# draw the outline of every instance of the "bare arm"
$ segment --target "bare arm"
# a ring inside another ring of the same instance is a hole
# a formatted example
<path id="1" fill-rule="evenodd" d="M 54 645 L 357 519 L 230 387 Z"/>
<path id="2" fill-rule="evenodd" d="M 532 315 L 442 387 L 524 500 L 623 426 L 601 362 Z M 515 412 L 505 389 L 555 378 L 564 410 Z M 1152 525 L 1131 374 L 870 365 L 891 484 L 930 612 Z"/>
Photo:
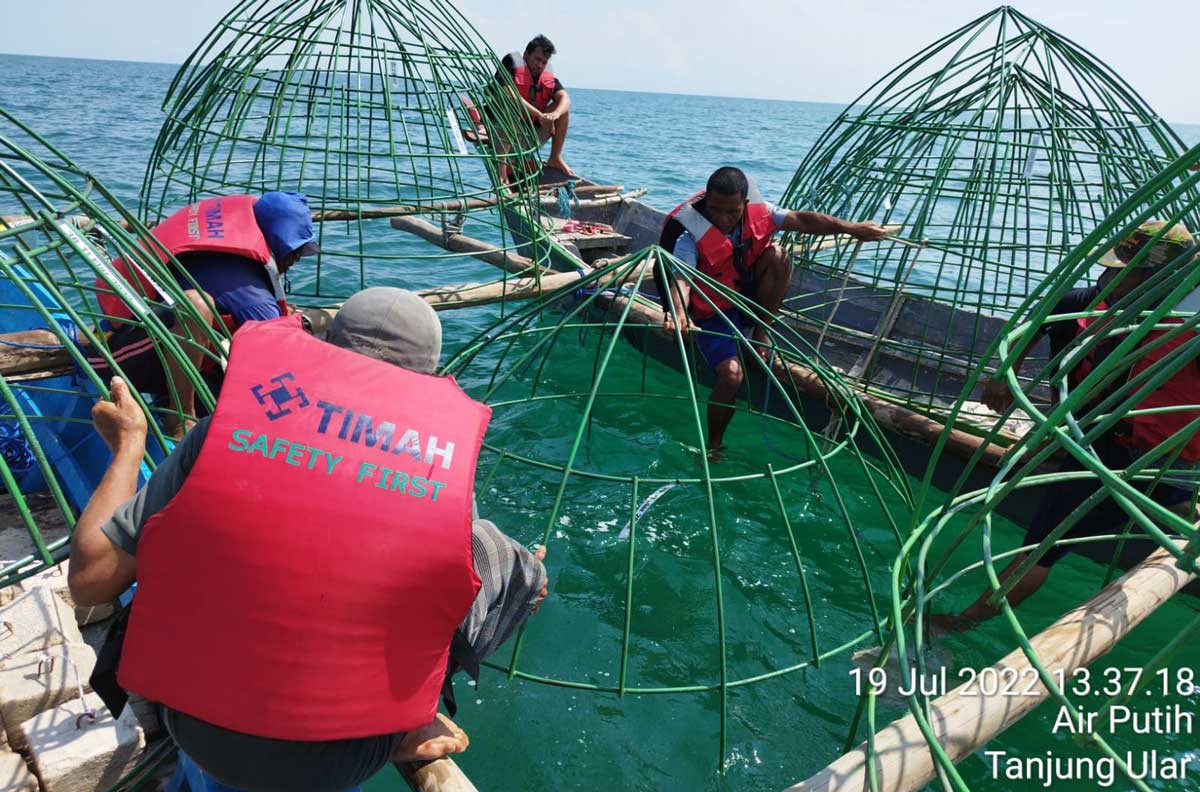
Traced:
<path id="1" fill-rule="evenodd" d="M 121 378 L 114 378 L 111 386 L 114 402 L 100 401 L 93 408 L 93 423 L 114 454 L 109 466 L 76 524 L 72 538 L 68 584 L 74 601 L 81 606 L 95 605 L 111 601 L 132 584 L 135 578 L 135 557 L 114 545 L 101 530 L 121 504 L 133 497 L 137 490 L 138 474 L 145 447 L 146 418 Z"/>
<path id="2" fill-rule="evenodd" d="M 480 658 L 490 655 L 513 633 L 526 618 L 538 609 L 548 590 L 548 578 L 543 562 L 545 551 L 543 547 L 532 553 L 507 536 L 488 520 L 477 519 L 472 522 L 471 544 L 473 561 L 481 586 L 459 629 Z"/>
<path id="3" fill-rule="evenodd" d="M 556 120 L 568 112 L 571 106 L 571 100 L 567 91 L 563 89 L 556 92 L 552 99 L 552 110 L 545 114 L 549 120 Z"/>
<path id="4" fill-rule="evenodd" d="M 671 299 L 674 309 L 673 314 L 669 307 L 664 306 L 664 331 L 673 336 L 675 328 L 675 317 L 681 317 L 684 321 L 681 330 L 685 338 L 693 327 L 687 309 L 690 293 L 690 285 L 681 278 L 675 278 L 670 288 Z"/>
<path id="5" fill-rule="evenodd" d="M 846 234 L 864 241 L 873 241 L 881 239 L 886 235 L 886 230 L 881 226 L 872 222 L 851 222 L 830 215 L 805 211 L 789 211 L 781 227 L 783 231 L 794 232 L 817 235 Z"/>
<path id="6" fill-rule="evenodd" d="M 982 403 L 997 413 L 1002 414 L 1012 405 L 1014 398 L 1008 387 L 1006 379 L 1001 377 L 985 377 L 980 379 L 981 397 Z M 1019 372 L 1025 358 L 1033 347 L 1032 343 L 1018 354 L 1011 367 L 1014 371 Z"/>
<path id="7" fill-rule="evenodd" d="M 522 108 L 525 112 L 534 122 L 541 123 L 545 114 L 540 111 L 518 92 L 515 87 L 509 86 L 507 89 L 510 95 Z"/>

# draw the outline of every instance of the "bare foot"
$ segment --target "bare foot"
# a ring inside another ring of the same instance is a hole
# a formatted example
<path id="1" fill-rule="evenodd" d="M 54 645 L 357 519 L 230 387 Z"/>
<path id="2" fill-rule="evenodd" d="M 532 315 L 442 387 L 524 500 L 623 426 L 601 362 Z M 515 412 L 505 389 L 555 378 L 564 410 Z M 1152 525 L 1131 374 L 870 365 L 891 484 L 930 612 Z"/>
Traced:
<path id="1" fill-rule="evenodd" d="M 554 168 L 560 171 L 568 177 L 575 177 L 576 175 L 573 170 L 569 167 L 561 157 L 552 157 L 545 162 L 545 167 L 550 168 Z"/>
<path id="2" fill-rule="evenodd" d="M 673 316 L 667 315 L 664 319 L 662 331 L 665 335 L 673 337 L 676 330 L 676 324 Z M 683 338 L 687 339 L 692 331 L 696 328 L 695 324 L 690 319 L 680 328 L 680 332 Z"/>
<path id="3" fill-rule="evenodd" d="M 442 758 L 452 753 L 460 753 L 465 751 L 470 743 L 466 733 L 447 717 L 439 712 L 434 721 L 416 730 L 408 732 L 392 754 L 391 761 L 395 763 L 406 763 L 420 761 L 431 761 Z"/>
<path id="4" fill-rule="evenodd" d="M 181 441 L 187 432 L 191 430 L 195 425 L 196 421 L 189 418 L 181 420 L 177 414 L 171 413 L 166 413 L 162 419 L 162 426 L 164 433 L 170 438 L 176 441 Z"/>

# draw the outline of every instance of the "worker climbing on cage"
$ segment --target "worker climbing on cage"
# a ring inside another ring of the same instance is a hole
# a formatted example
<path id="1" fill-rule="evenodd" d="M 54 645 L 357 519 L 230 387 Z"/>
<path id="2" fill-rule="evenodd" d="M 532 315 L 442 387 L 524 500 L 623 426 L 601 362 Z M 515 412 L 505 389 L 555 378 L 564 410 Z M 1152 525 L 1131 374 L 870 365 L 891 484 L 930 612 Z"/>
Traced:
<path id="1" fill-rule="evenodd" d="M 194 312 L 178 312 L 164 299 L 151 274 L 118 258 L 114 263 L 117 273 L 140 296 L 148 300 L 152 311 L 180 338 L 183 352 L 196 368 L 204 361 L 205 326 L 196 326 L 195 316 L 209 325 L 220 319 L 231 331 L 246 321 L 270 320 L 288 312 L 281 277 L 302 257 L 319 252 L 311 214 L 304 194 L 270 191 L 259 197 L 238 195 L 209 198 L 180 209 L 153 228 L 152 233 L 163 249 L 152 251 L 161 258 L 171 252 L 185 270 L 175 275 Z M 195 416 L 195 386 L 170 351 L 156 348 L 143 327 L 125 321 L 134 317 L 126 298 L 100 276 L 96 283 L 110 353 L 137 389 L 164 400 L 174 392 L 179 412 L 164 412 L 164 429 L 178 439 L 187 427 L 178 415 Z M 95 352 L 87 360 L 102 379 L 112 375 L 105 357 Z"/>
<path id="2" fill-rule="evenodd" d="M 433 376 L 440 355 L 441 329 L 437 315 L 417 294 L 378 286 L 355 294 L 338 312 L 326 343 L 305 333 L 298 316 L 247 324 L 237 331 L 216 412 L 198 422 L 140 491 L 135 489 L 146 435 L 146 419 L 119 378 L 113 378 L 113 401 L 100 401 L 93 410 L 95 427 L 114 451 L 110 467 L 76 525 L 71 547 L 70 588 L 77 604 L 109 602 L 137 580 L 119 662 L 119 686 L 158 704 L 168 730 L 187 755 L 214 779 L 235 789 L 345 792 L 378 771 L 385 763 L 432 759 L 467 748 L 466 734 L 436 710 L 442 693 L 453 716 L 450 676 L 461 667 L 472 673 L 537 608 L 548 591 L 543 548 L 531 553 L 473 513 L 475 463 L 491 410 L 470 398 L 449 378 Z"/>
<path id="3" fill-rule="evenodd" d="M 574 173 L 564 160 L 562 154 L 569 127 L 571 102 L 570 96 L 549 66 L 550 59 L 557 52 L 554 44 L 545 36 L 539 34 L 529 41 L 523 52 L 513 52 L 504 56 L 502 63 L 515 85 L 521 112 L 530 120 L 537 134 L 539 145 L 551 140 L 551 152 L 544 165 L 559 170 L 565 177 L 574 177 Z M 496 136 L 505 153 L 511 151 L 512 143 L 497 129 Z"/>
<path id="4" fill-rule="evenodd" d="M 1069 290 L 1054 306 L 1051 315 L 1103 310 L 1134 292 L 1165 266 L 1194 265 L 1198 246 L 1186 226 L 1151 220 L 1141 224 L 1099 262 L 1106 267 L 1095 285 Z M 1099 460 L 1111 470 L 1123 470 L 1200 416 L 1196 409 L 1126 416 L 1091 444 Z M 1129 515 L 1109 496 L 1095 505 L 1062 535 L 1006 595 L 1013 608 L 1035 593 L 1045 583 L 1055 563 L 1071 552 L 1074 546 L 1060 542 L 1065 539 L 1121 533 Z M 1045 497 L 1026 534 L 1024 545 L 1038 545 L 1104 485 L 1099 479 L 1092 477 L 1058 480 L 1047 487 Z M 1188 503 L 1197 487 L 1196 473 L 1200 459 L 1200 432 L 1183 443 L 1178 458 L 1162 481 L 1135 484 L 1166 509 Z M 1138 404 L 1138 410 L 1183 407 L 1200 403 L 1200 358 L 1189 361 Z M 1010 367 L 1018 372 L 1025 357 L 1042 336 L 1049 336 L 1050 358 L 1057 357 L 1096 320 L 1084 319 L 1053 321 L 1041 326 Z M 960 614 L 934 614 L 932 624 L 947 631 L 961 631 L 1001 613 L 999 608 L 988 603 L 993 593 L 990 588 Z M 1125 384 L 1126 380 L 1167 355 L 1185 341 L 1181 338 L 1145 352 L 1127 372 L 1097 393 L 1077 415 L 1086 415 Z M 1067 374 L 1073 387 L 1113 352 L 1122 338 L 1116 334 L 1102 338 L 1090 353 Z M 1008 411 L 1014 399 L 1005 382 L 998 378 L 982 382 L 982 403 L 1001 414 Z M 1000 583 L 1007 581 L 1030 555 L 1022 551 L 999 574 Z M 1059 472 L 1085 471 L 1085 467 L 1073 456 L 1068 456 Z"/>
<path id="5" fill-rule="evenodd" d="M 664 303 L 665 330 L 673 335 L 678 317 L 685 318 L 679 329 L 686 336 L 694 328 L 698 347 L 716 377 L 708 409 L 707 453 L 712 460 L 720 460 L 725 432 L 734 412 L 732 405 L 745 377 L 738 355 L 738 344 L 733 328 L 743 333 L 755 325 L 751 340 L 761 345 L 766 341 L 765 327 L 773 322 L 791 285 L 793 267 L 781 247 L 771 241 L 778 230 L 816 235 L 845 234 L 867 242 L 884 238 L 886 230 L 874 222 L 850 222 L 815 212 L 786 210 L 766 202 L 753 182 L 738 168 L 725 166 L 716 170 L 708 180 L 706 190 L 684 201 L 669 214 L 660 238 L 660 246 L 703 274 L 744 295 L 758 307 L 758 324 L 713 289 L 699 283 L 693 289 L 684 277 L 676 277 L 670 289 L 673 300 Z M 769 347 L 759 346 L 759 354 L 769 355 Z"/>

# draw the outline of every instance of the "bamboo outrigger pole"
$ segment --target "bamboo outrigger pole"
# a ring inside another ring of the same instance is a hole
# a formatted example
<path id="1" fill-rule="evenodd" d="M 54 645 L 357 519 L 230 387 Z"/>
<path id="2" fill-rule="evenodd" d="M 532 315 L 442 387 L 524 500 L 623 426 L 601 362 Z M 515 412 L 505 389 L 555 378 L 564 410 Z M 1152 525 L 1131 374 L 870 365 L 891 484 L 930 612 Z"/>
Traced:
<path id="1" fill-rule="evenodd" d="M 478 792 L 477 789 L 453 759 L 448 756 L 431 762 L 405 764 L 401 769 L 401 773 L 412 792 Z"/>
<path id="2" fill-rule="evenodd" d="M 583 275 L 577 272 L 545 274 L 540 278 L 515 278 L 504 281 L 428 288 L 417 293 L 436 310 L 448 310 L 508 301 L 531 299 L 551 292 L 579 280 Z M 36 379 L 69 374 L 73 366 L 70 354 L 53 332 L 45 328 L 0 334 L 0 374 L 9 380 Z M 302 309 L 318 333 L 325 332 L 337 311 L 337 306 Z M 607 280 L 600 287 L 611 285 Z"/>
<path id="3" fill-rule="evenodd" d="M 1162 548 L 1082 605 L 1070 611 L 1029 642 L 1049 675 L 1063 674 L 1067 679 L 1074 670 L 1088 665 L 1101 656 L 1196 576 L 1179 568 L 1169 550 Z M 1030 695 L 985 697 L 964 694 L 965 684 L 931 702 L 928 719 L 941 746 L 954 763 L 972 754 L 1030 712 L 1050 694 L 1041 681 Z M 873 735 L 874 771 L 879 792 L 911 792 L 934 780 L 936 764 L 916 719 L 910 714 Z M 865 742 L 808 779 L 788 788 L 785 792 L 862 792 L 868 788 L 868 754 Z M 1033 667 L 1025 653 L 1018 648 L 992 667 L 998 671 L 1012 669 L 1023 680 Z"/>
<path id="4" fill-rule="evenodd" d="M 370 219 L 380 219 L 439 213 L 466 212 L 471 210 L 496 206 L 501 202 L 496 198 L 466 198 L 414 205 L 401 205 L 354 209 L 338 209 L 320 210 L 312 212 L 313 223 L 327 222 L 356 221 Z M 576 196 L 596 196 L 592 201 L 609 201 L 636 198 L 646 193 L 644 188 L 624 193 L 624 185 L 583 185 L 572 188 Z M 0 215 L 0 227 L 15 227 L 33 223 L 35 219 L 28 215 Z M 566 186 L 565 182 L 541 186 L 539 190 L 539 200 L 543 207 L 555 206 L 557 199 L 546 191 Z M 86 230 L 93 226 L 92 219 L 84 215 L 73 215 L 66 218 L 75 227 Z M 118 223 L 128 230 L 129 223 L 123 220 Z"/>

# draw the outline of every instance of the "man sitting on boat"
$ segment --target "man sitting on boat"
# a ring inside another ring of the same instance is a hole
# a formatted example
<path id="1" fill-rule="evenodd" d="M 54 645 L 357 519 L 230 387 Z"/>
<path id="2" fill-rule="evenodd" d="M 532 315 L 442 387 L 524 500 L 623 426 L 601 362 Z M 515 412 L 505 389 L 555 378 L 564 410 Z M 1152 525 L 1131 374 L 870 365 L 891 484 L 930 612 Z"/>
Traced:
<path id="1" fill-rule="evenodd" d="M 513 52 L 503 56 L 502 65 L 509 71 L 518 93 L 516 98 L 536 130 L 540 145 L 551 139 L 550 157 L 545 161 L 545 167 L 554 168 L 569 178 L 575 175 L 563 159 L 562 153 L 568 130 L 571 101 L 568 93 L 549 67 L 549 61 L 557 49 L 546 36 L 538 34 L 529 42 L 523 52 Z M 505 148 L 512 145 L 500 138 L 497 130 L 497 137 Z"/>
<path id="2" fill-rule="evenodd" d="M 184 751 L 215 780 L 239 789 L 345 792 L 391 762 L 432 759 L 467 748 L 467 736 L 437 711 L 439 694 L 448 692 L 450 675 L 461 667 L 477 674 L 479 661 L 506 640 L 547 594 L 543 548 L 533 554 L 475 515 L 472 493 L 477 456 L 491 410 L 466 396 L 450 378 L 432 376 L 440 357 L 441 329 L 436 313 L 415 293 L 378 286 L 354 295 L 337 314 L 327 343 L 304 333 L 299 316 L 246 324 L 236 333 L 217 409 L 192 429 L 141 490 L 135 492 L 146 432 L 145 418 L 118 377 L 113 380 L 113 402 L 102 401 L 92 410 L 96 428 L 113 450 L 113 462 L 80 518 L 72 538 L 69 586 L 77 604 L 108 602 L 137 581 L 119 668 L 120 686 L 160 704 L 166 727 Z"/>
<path id="3" fill-rule="evenodd" d="M 755 185 L 740 169 L 726 166 L 715 171 L 708 180 L 706 189 L 677 206 L 668 216 L 659 244 L 680 260 L 757 303 L 763 323 L 773 323 L 791 284 L 793 267 L 781 247 L 770 241 L 779 230 L 818 235 L 845 234 L 866 241 L 883 239 L 886 229 L 872 222 L 853 223 L 820 213 L 787 210 L 765 202 Z M 719 460 L 725 431 L 734 413 L 732 405 L 744 378 L 732 325 L 745 332 L 752 320 L 718 294 L 700 284 L 697 295 L 681 277 L 672 290 L 675 312 L 666 309 L 665 331 L 675 333 L 674 315 L 689 317 L 684 332 L 698 327 L 697 346 L 717 376 L 708 409 L 708 454 Z M 752 341 L 766 341 L 761 326 L 755 329 Z"/>
<path id="4" fill-rule="evenodd" d="M 1103 288 L 1114 284 L 1106 300 L 1116 303 L 1150 278 L 1157 268 L 1177 260 L 1196 246 L 1190 231 L 1180 223 L 1167 230 L 1163 221 L 1146 221 L 1100 262 L 1107 267 L 1095 285 L 1070 290 L 1054 305 L 1051 316 L 1108 308 L 1107 302 L 1096 303 Z M 1197 413 L 1180 411 L 1126 417 L 1092 444 L 1093 450 L 1109 469 L 1122 470 L 1197 417 Z M 1074 545 L 1060 543 L 1064 539 L 1121 533 L 1129 516 L 1112 498 L 1106 498 L 1089 511 L 1048 550 L 1006 596 L 1013 608 L 1035 593 L 1045 583 L 1054 564 L 1073 550 Z M 1037 545 L 1104 485 L 1098 478 L 1057 481 L 1047 487 L 1045 497 L 1026 534 L 1024 544 Z M 1200 396 L 1200 359 L 1184 366 L 1141 403 L 1140 408 L 1193 405 Z M 1093 320 L 1054 321 L 1043 326 L 1012 365 L 1018 371 L 1025 357 L 1042 335 L 1049 335 L 1051 358 L 1060 354 Z M 990 588 L 961 613 L 934 615 L 933 624 L 957 632 L 999 614 L 1001 609 L 988 603 L 993 593 Z M 1149 494 L 1159 504 L 1170 509 L 1191 499 L 1196 484 L 1177 478 L 1172 483 L 1158 483 Z M 1001 379 L 983 382 L 982 403 L 1001 414 L 1010 409 L 1014 397 Z M 1070 375 L 1074 383 L 1113 352 L 1122 338 L 1115 336 L 1101 341 L 1090 355 Z M 1200 462 L 1200 434 L 1195 434 L 1183 448 L 1174 467 L 1194 470 Z M 1000 574 L 1000 582 L 1006 581 L 1029 555 L 1020 552 Z M 1116 278 L 1156 235 L 1160 235 L 1151 250 L 1120 279 Z M 1120 377 L 1083 409 L 1087 413 L 1124 382 Z M 1178 344 L 1168 343 L 1145 355 L 1147 361 L 1159 360 Z M 1068 456 L 1059 472 L 1081 471 L 1086 468 L 1073 456 Z"/>
<path id="5" fill-rule="evenodd" d="M 178 259 L 187 272 L 178 274 L 179 284 L 201 318 L 210 323 L 215 322 L 211 305 L 231 331 L 245 322 L 278 318 L 288 310 L 280 277 L 302 257 L 319 251 L 306 197 L 298 193 L 270 192 L 258 197 L 243 195 L 208 198 L 178 210 L 154 228 L 152 233 L 161 245 Z M 111 353 L 135 388 L 163 399 L 176 392 L 180 414 L 195 415 L 195 389 L 182 368 L 163 350 L 156 349 L 142 328 L 122 321 L 134 316 L 126 303 L 102 277 L 97 279 L 98 299 L 106 315 L 103 329 L 112 331 L 107 343 Z M 189 319 L 179 322 L 172 306 L 165 304 L 150 274 L 135 266 L 136 276 L 120 258 L 113 264 L 119 274 L 131 285 L 138 280 L 137 292 L 151 301 L 151 310 L 184 341 L 180 344 L 195 367 L 201 363 L 205 352 L 196 342 L 205 337 L 204 328 L 191 326 Z M 167 412 L 162 423 L 169 434 L 180 438 L 185 428 L 175 415 Z M 112 375 L 105 358 L 95 354 L 87 359 L 100 377 Z"/>

